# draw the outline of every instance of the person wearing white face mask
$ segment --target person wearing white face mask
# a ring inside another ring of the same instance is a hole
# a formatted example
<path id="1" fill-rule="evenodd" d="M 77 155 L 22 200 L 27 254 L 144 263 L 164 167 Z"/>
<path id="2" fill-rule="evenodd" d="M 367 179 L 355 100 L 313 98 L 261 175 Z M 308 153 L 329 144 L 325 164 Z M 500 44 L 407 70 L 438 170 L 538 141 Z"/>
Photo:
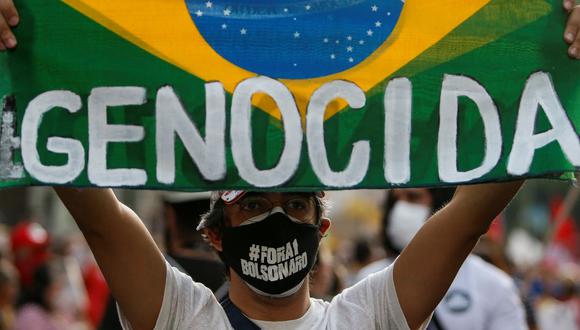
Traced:
<path id="1" fill-rule="evenodd" d="M 394 205 L 390 218 L 391 220 L 389 227 L 385 228 L 386 234 L 392 242 L 393 245 L 397 250 L 402 251 L 408 244 L 427 219 L 431 213 L 430 207 L 401 200 Z"/>
<path id="2" fill-rule="evenodd" d="M 494 266 L 484 261 L 478 256 L 470 255 L 462 266 L 444 298 L 438 306 L 428 329 L 437 330 L 471 329 L 478 330 L 527 329 L 524 308 L 513 281 L 509 276 Z M 382 233 L 384 246 L 388 257 L 373 263 L 362 269 L 357 276 L 357 280 L 361 280 L 369 275 L 389 266 L 404 249 L 427 220 L 431 214 L 443 207 L 452 197 L 454 189 L 446 188 L 432 189 L 396 189 L 391 192 L 385 204 Z"/>

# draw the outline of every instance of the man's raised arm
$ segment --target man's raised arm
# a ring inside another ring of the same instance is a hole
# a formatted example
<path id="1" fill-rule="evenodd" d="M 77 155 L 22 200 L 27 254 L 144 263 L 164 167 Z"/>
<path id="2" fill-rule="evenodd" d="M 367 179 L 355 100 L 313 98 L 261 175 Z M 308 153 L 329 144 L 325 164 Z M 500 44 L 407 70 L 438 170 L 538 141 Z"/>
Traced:
<path id="1" fill-rule="evenodd" d="M 449 204 L 431 217 L 425 224 L 395 262 L 393 275 L 397 294 L 402 310 L 411 329 L 418 328 L 428 317 L 435 308 L 446 292 L 462 264 L 477 242 L 480 236 L 486 233 L 491 222 L 505 207 L 513 197 L 521 186 L 521 182 L 485 184 L 459 187 Z"/>
<path id="2" fill-rule="evenodd" d="M 139 218 L 132 210 L 118 201 L 111 189 L 89 189 L 55 188 L 57 193 L 75 220 L 85 237 L 111 289 L 113 295 L 118 302 L 125 316 L 130 322 L 134 329 L 153 329 L 162 304 L 165 284 L 166 268 L 164 259 L 148 231 Z"/>

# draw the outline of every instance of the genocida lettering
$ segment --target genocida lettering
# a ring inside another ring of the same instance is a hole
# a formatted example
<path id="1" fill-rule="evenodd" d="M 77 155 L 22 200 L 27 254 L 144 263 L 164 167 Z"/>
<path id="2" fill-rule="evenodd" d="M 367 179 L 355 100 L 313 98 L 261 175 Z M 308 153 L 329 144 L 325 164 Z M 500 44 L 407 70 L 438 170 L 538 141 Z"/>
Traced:
<path id="1" fill-rule="evenodd" d="M 328 187 L 346 188 L 356 186 L 365 178 L 369 169 L 371 144 L 368 140 L 353 141 L 352 148 L 345 168 L 337 172 L 330 164 L 325 143 L 324 118 L 329 104 L 339 99 L 344 101 L 355 111 L 365 106 L 366 98 L 362 89 L 352 82 L 337 80 L 324 84 L 310 96 L 304 126 L 292 93 L 282 82 L 260 75 L 240 82 L 234 90 L 231 101 L 229 134 L 231 151 L 226 150 L 226 96 L 223 85 L 219 82 L 205 83 L 205 101 L 206 107 L 204 136 L 190 117 L 172 86 L 164 86 L 157 90 L 155 102 L 155 174 L 149 173 L 143 168 L 109 168 L 107 162 L 108 145 L 112 143 L 132 143 L 142 141 L 145 135 L 144 127 L 136 125 L 112 125 L 107 120 L 109 107 L 138 106 L 147 103 L 147 90 L 141 87 L 99 87 L 92 90 L 87 100 L 88 144 L 72 137 L 50 136 L 45 147 L 50 152 L 66 155 L 66 164 L 52 165 L 42 160 L 38 151 L 39 130 L 45 114 L 58 107 L 74 114 L 84 106 L 81 96 L 66 90 L 48 91 L 37 96 L 28 103 L 22 120 L 20 137 L 12 136 L 13 131 L 3 130 L 1 144 L 5 147 L 2 168 L 15 168 L 6 148 L 19 138 L 24 168 L 31 177 L 46 184 L 70 184 L 86 169 L 90 184 L 98 186 L 143 186 L 154 176 L 158 183 L 169 186 L 175 183 L 176 137 L 180 140 L 204 180 L 212 182 L 223 180 L 227 175 L 226 154 L 230 152 L 240 178 L 252 186 L 263 188 L 280 186 L 294 177 L 300 164 L 304 138 L 310 165 L 319 182 Z M 456 183 L 477 180 L 494 169 L 501 159 L 503 139 L 498 108 L 484 87 L 472 78 L 456 75 L 444 75 L 441 86 L 437 142 L 438 174 L 441 182 Z M 549 74 L 538 71 L 529 77 L 522 92 L 512 144 L 506 164 L 508 175 L 523 176 L 528 173 L 536 150 L 557 141 L 563 153 L 573 166 L 580 167 L 580 142 L 574 127 L 560 102 Z M 407 184 L 411 178 L 411 159 L 410 155 L 413 87 L 409 78 L 394 78 L 386 85 L 384 93 L 384 124 L 384 140 L 383 169 L 385 182 L 394 185 Z M 282 151 L 276 165 L 267 169 L 259 169 L 253 156 L 252 133 L 252 97 L 259 93 L 269 95 L 276 104 L 282 118 L 284 139 Z M 476 105 L 484 127 L 483 160 L 477 167 L 464 171 L 457 168 L 459 99 L 467 97 Z M 539 110 L 544 112 L 551 126 L 550 130 L 540 133 L 533 132 Z"/>

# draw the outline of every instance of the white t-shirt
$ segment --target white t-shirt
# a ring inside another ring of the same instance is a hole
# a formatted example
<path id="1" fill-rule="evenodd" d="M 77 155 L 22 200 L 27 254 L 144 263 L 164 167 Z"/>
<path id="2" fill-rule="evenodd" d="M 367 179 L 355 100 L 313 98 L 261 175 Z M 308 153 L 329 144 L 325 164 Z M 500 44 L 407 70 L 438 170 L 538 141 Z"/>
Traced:
<path id="1" fill-rule="evenodd" d="M 389 267 L 371 276 L 356 285 L 343 291 L 330 302 L 310 298 L 311 303 L 307 312 L 300 318 L 295 320 L 276 322 L 251 320 L 264 330 L 308 329 L 409 329 L 395 293 L 392 271 L 392 267 Z M 154 329 L 233 329 L 230 324 L 225 312 L 210 290 L 202 284 L 194 282 L 190 277 L 167 264 L 167 272 L 164 296 L 162 306 Z M 120 320 L 124 329 L 131 329 L 130 324 L 119 310 Z M 420 328 L 425 330 L 427 322 Z"/>
<path id="2" fill-rule="evenodd" d="M 479 257 L 471 254 L 463 264 L 445 296 L 434 312 L 445 330 L 461 330 L 465 329 L 476 330 L 514 330 L 527 329 L 524 308 L 513 280 L 506 274 L 496 267 L 486 262 Z M 362 278 L 377 270 L 388 266 L 392 260 L 384 259 L 361 269 L 357 278 Z"/>
<path id="3" fill-rule="evenodd" d="M 466 329 L 481 330 L 485 329 L 502 330 L 519 330 L 528 329 L 523 305 L 514 282 L 508 275 L 496 267 L 486 262 L 482 259 L 474 255 L 470 255 L 465 262 L 448 291 L 436 310 L 436 315 L 447 330 L 458 329 Z"/>

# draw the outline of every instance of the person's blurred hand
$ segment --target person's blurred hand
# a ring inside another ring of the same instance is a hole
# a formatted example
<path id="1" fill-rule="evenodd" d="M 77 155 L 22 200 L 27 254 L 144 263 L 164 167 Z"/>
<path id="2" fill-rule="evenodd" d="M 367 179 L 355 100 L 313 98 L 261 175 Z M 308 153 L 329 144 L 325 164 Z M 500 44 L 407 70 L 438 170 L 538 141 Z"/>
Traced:
<path id="1" fill-rule="evenodd" d="M 16 39 L 11 29 L 11 28 L 16 26 L 19 22 L 19 18 L 18 13 L 16 9 L 12 0 L 0 0 L 0 51 L 16 47 L 17 43 Z"/>
<path id="2" fill-rule="evenodd" d="M 564 0 L 563 5 L 565 10 L 566 10 L 570 13 L 564 34 L 564 39 L 570 46 L 568 49 L 568 53 L 571 57 L 576 59 L 580 59 L 580 1 L 576 0 Z"/>

